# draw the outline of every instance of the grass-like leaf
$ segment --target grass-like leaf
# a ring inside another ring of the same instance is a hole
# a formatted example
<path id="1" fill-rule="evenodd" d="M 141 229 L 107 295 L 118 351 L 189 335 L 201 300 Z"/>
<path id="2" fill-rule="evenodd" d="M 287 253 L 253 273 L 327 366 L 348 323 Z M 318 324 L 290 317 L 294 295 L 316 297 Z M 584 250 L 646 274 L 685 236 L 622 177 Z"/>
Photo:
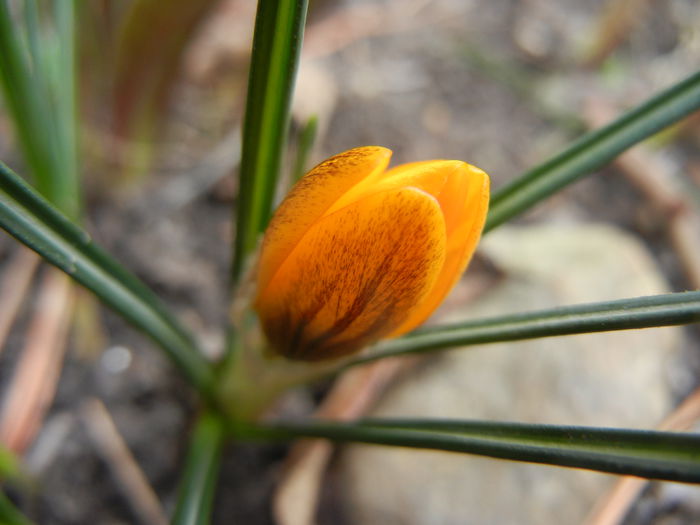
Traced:
<path id="1" fill-rule="evenodd" d="M 221 456 L 224 444 L 225 428 L 220 417 L 206 412 L 200 417 L 191 440 L 189 452 L 186 460 L 184 474 L 179 490 L 178 502 L 171 525 L 207 525 L 209 521 Z"/>
<path id="2" fill-rule="evenodd" d="M 4 492 L 0 489 L 0 523 L 3 525 L 31 525 L 32 522 L 21 513 L 6 496 Z"/>
<path id="3" fill-rule="evenodd" d="M 8 450 L 0 443 L 0 479 L 4 479 L 15 476 L 19 471 L 18 463 L 16 458 L 13 453 Z"/>
<path id="4" fill-rule="evenodd" d="M 327 438 L 334 441 L 366 443 L 466 453 L 505 459 L 587 469 L 616 474 L 622 474 L 664 480 L 700 483 L 700 435 L 635 430 L 480 421 L 416 420 L 368 420 L 352 423 L 313 422 L 303 423 L 287 422 L 249 428 L 243 431 L 249 437 L 284 439 L 303 437 Z"/>
<path id="5" fill-rule="evenodd" d="M 577 334 L 678 325 L 700 322 L 700 291 L 694 291 L 562 307 L 538 311 L 468 321 L 418 330 L 401 338 L 384 342 L 374 353 L 353 360 L 348 366 L 362 364 L 387 357 L 440 350 L 451 347 Z"/>
<path id="6" fill-rule="evenodd" d="M 27 31 L 23 33 L 21 23 L 12 19 L 7 0 L 0 0 L 0 85 L 15 127 L 24 158 L 35 183 L 40 192 L 72 219 L 77 219 L 80 212 L 76 157 L 75 116 L 74 6 L 74 0 L 55 3 L 55 39 L 52 33 L 43 32 L 39 19 L 36 1 L 32 0 L 23 4 Z M 59 50 L 56 57 L 47 55 L 49 50 Z"/>
<path id="7" fill-rule="evenodd" d="M 147 287 L 94 244 L 87 233 L 78 228 L 6 166 L 0 162 L 0 226 L 52 264 L 58 267 L 95 294 L 104 302 L 159 344 L 197 389 L 206 396 L 213 396 L 213 375 L 212 368 L 199 351 L 190 335 Z"/>
<path id="8" fill-rule="evenodd" d="M 559 154 L 528 172 L 495 192 L 491 200 L 485 231 L 495 228 L 588 173 L 602 166 L 630 147 L 690 114 L 700 108 L 700 72 L 697 72 L 623 115 L 611 124 L 585 135 Z"/>
<path id="9" fill-rule="evenodd" d="M 7 108 L 13 116 L 20 145 L 22 146 L 26 161 L 31 170 L 40 193 L 48 196 L 52 194 L 50 181 L 46 179 L 46 174 L 50 172 L 51 161 L 53 156 L 49 135 L 44 131 L 46 127 L 41 128 L 42 118 L 42 100 L 29 74 L 29 67 L 25 57 L 22 39 L 12 18 L 7 0 L 0 0 L 0 80 Z M 33 134 L 35 130 L 40 130 L 38 135 Z M 29 49 L 33 49 L 37 46 L 33 45 Z"/>
<path id="10" fill-rule="evenodd" d="M 237 206 L 235 251 L 232 270 L 234 284 L 239 280 L 247 256 L 255 249 L 259 235 L 265 228 L 270 216 L 287 135 L 291 100 L 302 41 L 307 9 L 308 0 L 259 0 L 256 18 L 243 135 L 239 190 Z"/>
<path id="11" fill-rule="evenodd" d="M 58 67 L 50 85 L 56 101 L 56 133 L 59 144 L 60 164 L 53 167 L 61 170 L 61 177 L 65 180 L 66 190 L 72 193 L 75 209 L 74 215 L 78 216 L 80 210 L 78 144 L 77 71 L 76 64 L 76 0 L 69 0 L 62 2 L 54 2 L 54 17 L 57 37 L 56 41 L 57 53 L 55 61 Z"/>

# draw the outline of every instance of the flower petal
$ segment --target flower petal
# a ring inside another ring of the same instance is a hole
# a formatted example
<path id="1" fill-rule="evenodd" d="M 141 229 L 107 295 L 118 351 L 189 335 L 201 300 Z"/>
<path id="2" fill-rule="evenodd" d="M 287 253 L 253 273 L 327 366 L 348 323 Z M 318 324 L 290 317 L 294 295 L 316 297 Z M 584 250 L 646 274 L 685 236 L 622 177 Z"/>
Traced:
<path id="1" fill-rule="evenodd" d="M 258 271 L 258 289 L 261 294 L 269 284 L 275 272 L 310 227 L 324 215 L 334 202 L 360 181 L 373 174 L 383 172 L 389 162 L 391 151 L 383 147 L 369 146 L 350 150 L 330 158 L 320 164 L 313 169 L 297 183 L 276 211 L 266 231 Z"/>
<path id="2" fill-rule="evenodd" d="M 455 169 L 450 174 L 438 198 L 446 223 L 447 245 L 445 263 L 433 288 L 414 309 L 411 315 L 402 325 L 392 332 L 390 336 L 398 336 L 413 329 L 425 321 L 441 303 L 457 282 L 471 259 L 481 235 L 488 209 L 489 197 L 489 177 L 480 169 L 462 162 L 454 164 Z"/>
<path id="3" fill-rule="evenodd" d="M 371 195 L 323 218 L 310 228 L 284 262 L 268 286 L 258 297 L 256 307 L 267 336 L 275 350 L 288 358 L 312 361 L 339 357 L 353 352 L 390 333 L 403 324 L 416 306 L 434 286 L 444 263 L 446 240 L 443 214 L 437 201 L 425 192 L 414 188 L 401 188 Z"/>
<path id="4" fill-rule="evenodd" d="M 465 269 L 476 247 L 485 221 L 489 197 L 489 178 L 483 171 L 462 161 L 450 160 L 432 160 L 400 165 L 382 174 L 376 174 L 363 180 L 338 200 L 328 212 L 331 213 L 360 200 L 365 199 L 368 195 L 398 188 L 413 187 L 429 193 L 438 200 L 445 219 L 447 240 L 446 261 L 433 290 L 418 304 L 409 318 L 390 335 L 398 336 L 411 330 L 426 320 L 440 304 L 456 283 Z"/>
<path id="5" fill-rule="evenodd" d="M 398 166 L 383 173 L 376 173 L 364 179 L 341 197 L 331 208 L 328 213 L 332 213 L 372 194 L 403 187 L 416 187 L 437 198 L 446 182 L 448 172 L 452 170 L 452 166 L 456 161 L 424 161 Z"/>

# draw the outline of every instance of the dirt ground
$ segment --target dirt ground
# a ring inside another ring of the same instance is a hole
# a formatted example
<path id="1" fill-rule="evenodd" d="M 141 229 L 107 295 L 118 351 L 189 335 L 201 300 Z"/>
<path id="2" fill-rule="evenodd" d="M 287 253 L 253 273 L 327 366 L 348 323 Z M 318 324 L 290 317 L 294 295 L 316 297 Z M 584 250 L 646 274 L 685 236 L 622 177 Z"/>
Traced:
<path id="1" fill-rule="evenodd" d="M 693 0 L 644 1 L 592 0 L 523 0 L 349 1 L 313 1 L 297 96 L 294 129 L 311 113 L 319 116 L 320 132 L 312 157 L 314 162 L 357 145 L 380 144 L 395 150 L 394 163 L 431 158 L 461 158 L 488 171 L 496 188 L 556 152 L 589 127 L 593 107 L 609 107 L 614 114 L 691 73 L 700 63 L 700 5 Z M 236 129 L 240 121 L 252 13 L 246 2 L 228 0 L 211 16 L 187 56 L 155 168 L 140 182 L 110 188 L 99 169 L 102 152 L 92 150 L 87 176 L 87 226 L 98 242 L 154 289 L 199 336 L 212 355 L 221 349 L 227 299 L 225 288 L 232 236 L 231 209 L 235 205 Z M 166 511 L 174 507 L 178 478 L 197 404 L 193 392 L 153 345 L 111 312 L 99 309 L 101 335 L 74 329 L 51 408 L 25 459 L 35 478 L 29 488 L 9 493 L 37 523 L 55 525 L 142 523 L 90 430 L 91 399 L 101 399 Z M 643 239 L 657 258 L 675 292 L 693 287 L 666 229 L 666 217 L 619 166 L 611 166 L 574 185 L 526 215 L 521 221 L 609 221 Z M 225 452 L 213 523 L 271 524 L 270 499 L 285 458 L 285 445 L 234 444 Z M 646 147 L 686 190 L 697 211 L 700 204 L 700 130 L 697 118 Z M 632 510 L 625 524 L 692 523 L 699 519 L 682 500 L 674 508 L 656 498 L 653 485 Z M 0 357 L 0 385 L 9 384 L 32 312 L 27 304 Z M 321 507 L 321 524 L 344 524 L 337 495 L 326 492 Z M 700 383 L 699 329 L 689 328 L 688 366 Z M 0 255 L 6 268 L 18 248 L 5 234 L 0 239 Z M 4 131 L 0 139 L 1 159 L 11 164 L 18 160 Z"/>

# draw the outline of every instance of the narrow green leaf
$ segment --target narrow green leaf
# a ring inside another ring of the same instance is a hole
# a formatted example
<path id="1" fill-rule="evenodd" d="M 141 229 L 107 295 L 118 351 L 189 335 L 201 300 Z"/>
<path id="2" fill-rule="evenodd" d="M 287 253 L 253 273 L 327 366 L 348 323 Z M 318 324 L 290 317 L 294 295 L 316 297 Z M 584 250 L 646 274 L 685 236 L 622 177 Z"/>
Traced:
<path id="1" fill-rule="evenodd" d="M 304 423 L 287 422 L 249 428 L 243 431 L 249 437 L 273 439 L 287 439 L 301 437 L 327 438 L 334 441 L 366 443 L 466 453 L 504 459 L 578 468 L 664 480 L 700 483 L 700 435 L 637 430 L 478 421 L 416 420 L 365 420 L 355 423 L 310 422 Z"/>
<path id="2" fill-rule="evenodd" d="M 42 102 L 35 85 L 30 78 L 29 67 L 25 58 L 22 41 L 11 15 L 7 0 L 0 0 L 0 83 L 8 110 L 12 115 L 16 128 L 18 140 L 36 183 L 37 187 L 41 193 L 48 197 L 54 193 L 51 181 L 45 175 L 50 172 L 52 152 L 48 134 L 41 127 L 42 121 Z M 38 135 L 33 132 L 39 130 Z"/>
<path id="3" fill-rule="evenodd" d="M 236 211 L 236 237 L 232 273 L 234 285 L 239 280 L 247 257 L 255 248 L 260 234 L 266 226 L 270 216 L 287 135 L 290 108 L 306 17 L 308 0 L 259 0 L 256 18 L 243 133 L 241 165 L 239 175 L 239 193 Z"/>
<path id="4" fill-rule="evenodd" d="M 3 525 L 31 525 L 32 522 L 21 513 L 13 504 L 5 494 L 4 491 L 0 490 L 0 523 Z"/>
<path id="5" fill-rule="evenodd" d="M 26 34 L 27 48 L 29 52 L 30 62 L 35 65 L 40 65 L 41 69 L 45 68 L 45 55 L 42 50 L 41 39 L 41 28 L 39 20 L 39 15 L 38 0 L 26 0 L 24 3 L 24 18 L 26 26 Z"/>
<path id="6" fill-rule="evenodd" d="M 17 458 L 14 453 L 7 449 L 4 445 L 0 444 L 0 481 L 13 478 L 18 478 L 22 477 L 21 469 Z"/>
<path id="7" fill-rule="evenodd" d="M 630 147 L 690 114 L 700 108 L 700 72 L 697 72 L 623 115 L 611 124 L 583 136 L 561 153 L 531 170 L 494 193 L 491 202 L 485 230 L 489 231 L 531 207 L 582 176 L 599 168 Z"/>
<path id="8" fill-rule="evenodd" d="M 213 414 L 205 413 L 199 419 L 192 438 L 188 455 L 185 462 L 185 468 L 179 491 L 177 506 L 172 521 L 172 525 L 205 525 L 209 524 L 211 509 L 215 491 L 220 461 L 224 443 L 225 427 L 221 419 Z"/>
<path id="9" fill-rule="evenodd" d="M 77 71 L 76 66 L 76 43 L 77 33 L 75 28 L 76 18 L 76 0 L 67 0 L 54 3 L 54 18 L 56 30 L 56 73 L 53 78 L 51 89 L 56 101 L 56 133 L 59 144 L 60 164 L 54 168 L 60 169 L 60 175 L 64 180 L 63 184 L 73 203 L 75 210 L 70 216 L 79 216 L 80 206 L 78 147 Z"/>
<path id="10" fill-rule="evenodd" d="M 678 325 L 700 322 L 700 292 L 694 291 L 562 307 L 552 309 L 474 320 L 422 329 L 400 338 L 382 343 L 375 352 L 355 359 L 345 366 L 353 366 L 388 357 L 441 350 L 449 347 L 464 346 L 566 335 Z"/>
<path id="11" fill-rule="evenodd" d="M 77 177 L 74 134 L 70 134 L 70 128 L 75 126 L 74 102 L 75 80 L 74 62 L 65 60 L 53 61 L 47 51 L 57 48 L 65 56 L 74 52 L 72 27 L 74 0 L 59 2 L 57 28 L 58 40 L 43 34 L 35 0 L 23 4 L 27 29 L 26 39 L 20 23 L 12 19 L 7 0 L 0 0 L 0 85 L 15 127 L 24 159 L 39 191 L 73 220 L 79 216 L 79 195 Z M 58 88 L 64 96 L 54 92 Z"/>
<path id="12" fill-rule="evenodd" d="M 190 335 L 145 285 L 92 243 L 88 234 L 78 228 L 7 167 L 0 162 L 0 226 L 52 264 L 58 267 L 95 294 L 134 326 L 153 339 L 166 353 L 200 392 L 213 398 L 214 382 L 212 368 L 199 351 Z"/>

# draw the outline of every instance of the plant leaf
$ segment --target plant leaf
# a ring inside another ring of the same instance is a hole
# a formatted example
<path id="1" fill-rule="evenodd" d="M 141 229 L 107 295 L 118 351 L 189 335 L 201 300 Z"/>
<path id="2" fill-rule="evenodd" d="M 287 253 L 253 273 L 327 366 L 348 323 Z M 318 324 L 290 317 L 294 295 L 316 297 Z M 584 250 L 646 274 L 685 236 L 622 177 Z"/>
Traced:
<path id="1" fill-rule="evenodd" d="M 32 522 L 17 510 L 13 503 L 9 499 L 1 489 L 0 492 L 0 522 L 4 525 L 31 525 Z"/>
<path id="2" fill-rule="evenodd" d="M 74 0 L 57 3 L 56 16 L 56 42 L 41 32 L 35 0 L 22 4 L 25 10 L 27 35 L 22 34 L 22 25 L 12 19 L 7 0 L 0 0 L 0 84 L 15 127 L 18 140 L 25 161 L 39 191 L 72 219 L 77 219 L 80 210 L 76 163 L 75 127 L 74 36 L 73 30 Z M 53 65 L 46 53 L 55 48 L 60 49 L 60 59 Z M 25 48 L 25 35 L 28 42 L 29 54 Z M 59 65 L 54 71 L 49 66 Z"/>
<path id="3" fill-rule="evenodd" d="M 338 423 L 314 421 L 303 423 L 286 422 L 254 427 L 238 428 L 245 436 L 270 439 L 287 439 L 301 437 L 327 438 L 334 441 L 367 443 L 466 453 L 505 459 L 587 469 L 616 474 L 630 475 L 663 480 L 700 483 L 700 435 L 639 430 L 480 421 L 420 420 L 368 420 L 351 423 Z"/>
<path id="4" fill-rule="evenodd" d="M 189 380 L 205 395 L 213 396 L 214 382 L 212 368 L 195 346 L 193 339 L 153 293 L 145 285 L 92 243 L 89 235 L 73 224 L 5 165 L 0 162 L 0 226 L 16 238 L 90 290 L 108 305 L 161 346 Z"/>
<path id="5" fill-rule="evenodd" d="M 232 271 L 234 284 L 239 281 L 247 257 L 256 247 L 259 235 L 264 229 L 269 219 L 280 170 L 281 160 L 286 141 L 291 101 L 306 17 L 308 0 L 259 0 L 256 18 L 243 135 L 239 190 L 236 214 L 236 238 Z"/>
<path id="6" fill-rule="evenodd" d="M 488 231 L 500 225 L 531 207 L 582 176 L 599 168 L 630 147 L 690 114 L 700 108 L 700 75 L 699 71 L 626 113 L 610 124 L 583 136 L 564 151 L 542 164 L 530 170 L 494 193 L 491 200 L 489 216 L 484 231 Z"/>
<path id="7" fill-rule="evenodd" d="M 73 215 L 78 216 L 80 205 L 78 147 L 77 71 L 76 64 L 76 0 L 69 0 L 54 3 L 54 17 L 56 29 L 56 40 L 57 54 L 55 62 L 58 66 L 57 74 L 50 85 L 55 96 L 56 126 L 56 138 L 59 142 L 60 161 L 53 169 L 60 169 L 61 177 L 65 180 L 66 190 L 72 193 L 76 209 Z"/>
<path id="8" fill-rule="evenodd" d="M 566 335 L 678 325 L 700 322 L 700 291 L 692 291 L 562 307 L 531 312 L 473 320 L 418 330 L 404 337 L 382 343 L 375 352 L 355 359 L 345 366 L 353 366 L 393 356 L 436 351 L 450 347 L 463 346 Z"/>
<path id="9" fill-rule="evenodd" d="M 23 478 L 23 473 L 20 467 L 19 461 L 13 452 L 8 449 L 2 444 L 0 444 L 0 481 L 4 481 L 8 479 L 19 478 Z"/>
<path id="10" fill-rule="evenodd" d="M 215 491 L 219 465 L 224 443 L 225 428 L 220 417 L 206 412 L 200 418 L 194 431 L 185 465 L 184 475 L 180 485 L 177 505 L 171 525 L 208 525 Z"/>

